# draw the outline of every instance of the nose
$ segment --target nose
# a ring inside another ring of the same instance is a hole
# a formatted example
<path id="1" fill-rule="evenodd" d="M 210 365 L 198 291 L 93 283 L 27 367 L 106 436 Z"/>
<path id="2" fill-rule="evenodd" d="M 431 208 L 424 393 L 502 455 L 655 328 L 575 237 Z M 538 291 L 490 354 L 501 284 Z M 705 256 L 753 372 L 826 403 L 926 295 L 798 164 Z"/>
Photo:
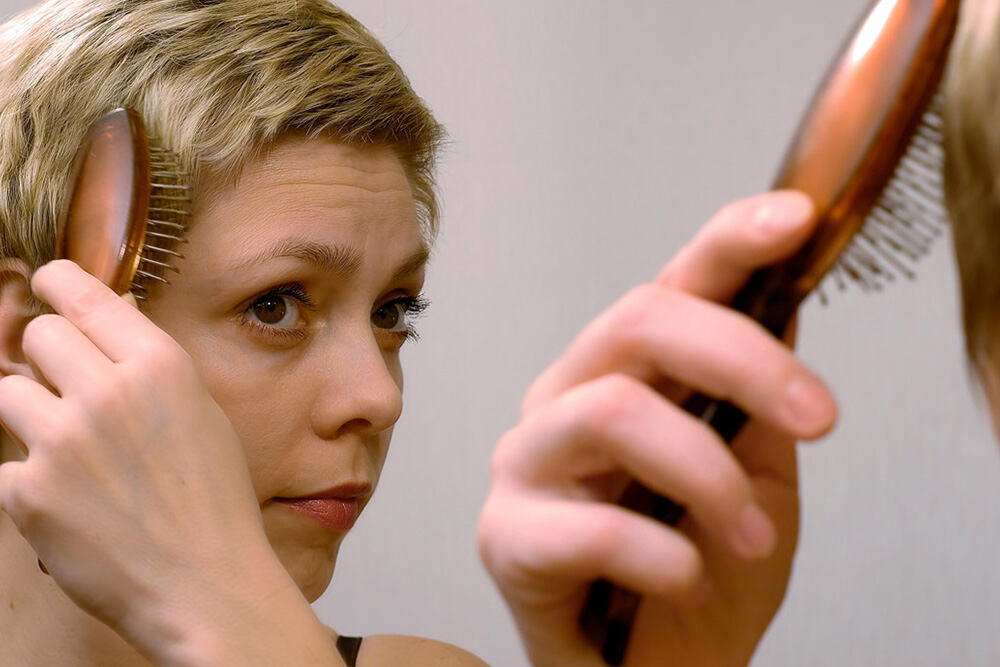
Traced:
<path id="1" fill-rule="evenodd" d="M 383 352 L 369 329 L 364 333 L 359 332 L 350 342 L 343 338 L 325 347 L 328 351 L 318 363 L 320 389 L 314 403 L 311 418 L 314 432 L 326 439 L 333 439 L 349 433 L 364 436 L 374 435 L 390 429 L 400 417 L 402 410 L 402 378 L 397 355 Z"/>

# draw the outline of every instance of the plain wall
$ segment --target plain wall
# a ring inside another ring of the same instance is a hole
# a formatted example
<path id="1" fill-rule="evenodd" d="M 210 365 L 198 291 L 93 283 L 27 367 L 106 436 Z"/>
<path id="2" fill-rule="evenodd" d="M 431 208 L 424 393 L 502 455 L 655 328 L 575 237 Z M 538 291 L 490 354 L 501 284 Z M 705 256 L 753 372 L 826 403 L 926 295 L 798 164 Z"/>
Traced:
<path id="1" fill-rule="evenodd" d="M 323 619 L 345 633 L 395 632 L 431 636 L 460 644 L 499 666 L 526 664 L 511 621 L 475 555 L 473 525 L 488 488 L 488 460 L 495 440 L 515 422 L 522 392 L 585 324 L 636 282 L 648 280 L 719 206 L 767 188 L 801 112 L 865 0 L 674 0 L 613 3 L 595 0 L 347 0 L 342 2 L 384 41 L 451 134 L 440 174 L 446 212 L 426 291 L 435 305 L 421 325 L 423 340 L 406 351 L 406 407 L 378 493 L 343 548 L 334 584 L 315 607 Z M 754 663 L 758 665 L 1000 665 L 1000 577 L 993 564 L 1000 552 L 1000 462 L 986 419 L 977 408 L 963 362 L 950 245 L 945 238 L 919 268 L 919 279 L 874 296 L 852 289 L 824 308 L 810 301 L 801 318 L 801 355 L 828 380 L 840 400 L 841 419 L 833 436 L 802 449 L 803 532 L 790 592 Z M 0 14 L 9 14 L 31 3 L 0 0 Z"/>

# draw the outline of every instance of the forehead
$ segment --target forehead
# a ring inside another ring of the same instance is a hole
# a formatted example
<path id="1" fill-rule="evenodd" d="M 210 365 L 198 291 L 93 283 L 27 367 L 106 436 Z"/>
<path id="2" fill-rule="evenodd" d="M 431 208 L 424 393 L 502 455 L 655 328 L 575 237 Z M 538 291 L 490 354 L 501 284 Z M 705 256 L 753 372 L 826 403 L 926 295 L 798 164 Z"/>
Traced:
<path id="1" fill-rule="evenodd" d="M 341 245 L 351 245 L 365 253 L 377 252 L 384 254 L 396 246 L 401 254 L 409 254 L 423 246 L 411 188 L 401 163 L 389 147 L 378 145 L 353 146 L 323 137 L 313 138 L 290 136 L 278 141 L 260 156 L 248 163 L 235 184 L 206 183 L 196 198 L 186 255 L 199 254 L 199 264 L 206 268 L 221 269 L 239 256 L 255 252 L 259 247 L 283 243 L 291 238 Z"/>

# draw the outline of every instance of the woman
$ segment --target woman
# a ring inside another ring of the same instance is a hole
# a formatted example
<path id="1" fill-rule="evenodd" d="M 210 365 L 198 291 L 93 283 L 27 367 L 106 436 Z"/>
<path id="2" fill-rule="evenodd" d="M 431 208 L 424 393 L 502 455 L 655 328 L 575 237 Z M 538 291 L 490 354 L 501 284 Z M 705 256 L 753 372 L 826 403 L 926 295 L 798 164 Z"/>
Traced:
<path id="1" fill-rule="evenodd" d="M 441 130 L 382 47 L 352 18 L 321 1 L 76 0 L 47 3 L 9 23 L 0 40 L 0 168 L 3 253 L 0 277 L 0 417 L 6 429 L 0 469 L 0 628 L 0 664 L 343 664 L 481 664 L 462 650 L 426 640 L 385 635 L 338 643 L 307 606 L 328 586 L 340 542 L 373 492 L 401 406 L 400 348 L 411 334 L 437 211 L 430 174 Z M 650 595 L 639 618 L 630 659 L 634 663 L 746 661 L 780 601 L 795 545 L 794 437 L 815 437 L 830 427 L 834 410 L 826 391 L 778 342 L 705 300 L 724 300 L 753 268 L 792 251 L 809 230 L 809 204 L 798 194 L 777 193 L 729 207 L 650 285 L 638 288 L 600 318 L 535 385 L 525 402 L 524 419 L 497 448 L 494 488 L 480 526 L 480 551 L 511 606 L 530 656 L 538 664 L 598 664 L 598 655 L 576 629 L 581 600 L 592 578 L 607 576 Z M 70 160 L 90 122 L 114 106 L 132 106 L 187 170 L 193 195 L 188 242 L 171 285 L 154 290 L 141 313 L 67 261 L 50 262 Z M 673 406 L 683 385 L 731 396 L 762 421 L 746 430 L 733 457 L 709 431 Z M 628 474 L 684 502 L 692 516 L 678 533 L 599 502 L 613 499 Z M 56 311 L 41 316 L 38 299 Z"/>

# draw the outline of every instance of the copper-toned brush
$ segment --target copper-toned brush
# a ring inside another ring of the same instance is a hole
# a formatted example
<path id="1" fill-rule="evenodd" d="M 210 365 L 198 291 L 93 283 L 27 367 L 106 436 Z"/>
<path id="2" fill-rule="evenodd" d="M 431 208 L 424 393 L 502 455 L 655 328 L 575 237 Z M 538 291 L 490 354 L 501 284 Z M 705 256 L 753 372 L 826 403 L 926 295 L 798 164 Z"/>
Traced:
<path id="1" fill-rule="evenodd" d="M 68 188 L 68 201 L 59 225 L 56 257 L 71 259 L 120 294 L 131 291 L 138 300 L 145 300 L 152 281 L 167 283 L 166 271 L 176 271 L 175 260 L 182 257 L 175 247 L 181 243 L 191 205 L 185 177 L 174 154 L 151 143 L 139 114 L 128 109 L 116 109 L 97 120 L 92 126 L 76 157 Z"/>
<path id="2" fill-rule="evenodd" d="M 754 274 L 732 303 L 733 307 L 753 317 L 778 337 L 783 333 L 795 311 L 828 272 L 842 288 L 846 277 L 867 289 L 877 289 L 896 273 L 912 277 L 908 262 L 927 252 L 930 241 L 947 223 L 941 180 L 943 151 L 938 89 L 957 22 L 959 0 L 878 0 L 873 4 L 839 54 L 803 119 L 773 186 L 801 190 L 813 199 L 819 221 L 815 234 L 793 258 Z M 602 580 L 594 583 L 580 620 L 583 631 L 599 646 L 608 665 L 622 664 L 640 597 Z M 696 393 L 683 407 L 711 425 L 729 443 L 748 419 L 744 413 L 734 406 Z M 684 514 L 683 508 L 633 482 L 619 501 L 624 506 L 675 525 Z"/>

